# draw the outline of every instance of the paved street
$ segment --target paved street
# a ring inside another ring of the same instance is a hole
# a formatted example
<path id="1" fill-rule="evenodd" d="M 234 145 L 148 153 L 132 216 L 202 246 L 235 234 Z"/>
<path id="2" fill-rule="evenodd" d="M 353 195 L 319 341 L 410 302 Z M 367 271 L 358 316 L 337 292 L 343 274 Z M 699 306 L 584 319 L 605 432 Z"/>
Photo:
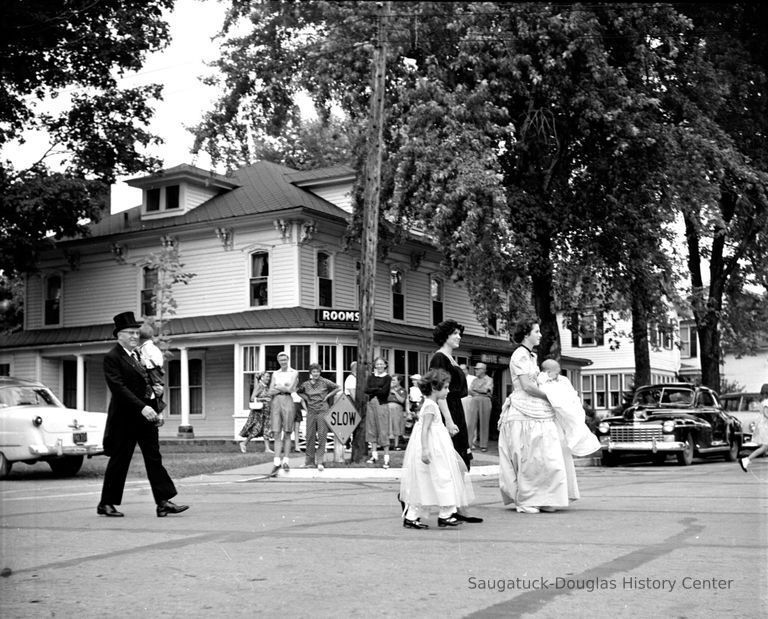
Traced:
<path id="1" fill-rule="evenodd" d="M 338 479 L 311 471 L 296 470 L 277 479 L 263 479 L 264 466 L 180 480 L 178 501 L 192 505 L 187 513 L 158 520 L 146 482 L 129 483 L 120 520 L 95 516 L 100 481 L 70 479 L 0 481 L 2 540 L 1 617 L 175 617 L 260 616 L 573 617 L 758 617 L 768 612 L 768 459 L 760 459 L 746 476 L 734 463 L 698 461 L 691 467 L 645 465 L 578 468 L 582 499 L 564 513 L 521 515 L 501 506 L 493 465 L 472 469 L 478 501 L 472 512 L 485 517 L 485 523 L 440 530 L 433 515 L 429 531 L 403 530 L 395 497 L 398 484 L 392 477 Z"/>

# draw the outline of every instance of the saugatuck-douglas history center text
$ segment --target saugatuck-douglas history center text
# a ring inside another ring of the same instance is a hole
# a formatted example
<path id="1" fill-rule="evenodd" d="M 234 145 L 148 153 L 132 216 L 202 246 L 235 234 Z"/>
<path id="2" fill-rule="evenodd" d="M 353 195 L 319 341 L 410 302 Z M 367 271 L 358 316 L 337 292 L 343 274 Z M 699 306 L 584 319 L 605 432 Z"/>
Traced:
<path id="1" fill-rule="evenodd" d="M 542 576 L 535 578 L 509 578 L 489 579 L 474 577 L 468 577 L 468 589 L 473 590 L 484 590 L 500 592 L 512 590 L 526 591 L 537 590 L 583 590 L 589 592 L 621 589 L 626 590 L 646 590 L 672 592 L 677 588 L 687 590 L 728 590 L 733 587 L 734 579 L 725 579 L 714 577 L 701 578 L 688 576 L 681 578 L 656 578 L 632 576 L 626 576 L 619 578 L 590 578 L 584 579 L 563 577 L 547 578 Z"/>

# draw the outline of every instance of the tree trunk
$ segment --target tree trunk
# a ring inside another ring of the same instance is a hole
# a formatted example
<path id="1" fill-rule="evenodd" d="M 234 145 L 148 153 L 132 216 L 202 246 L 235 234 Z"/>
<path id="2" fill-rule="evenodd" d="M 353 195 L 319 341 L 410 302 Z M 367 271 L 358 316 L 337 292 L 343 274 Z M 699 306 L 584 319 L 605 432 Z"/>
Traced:
<path id="1" fill-rule="evenodd" d="M 635 387 L 651 384 L 651 375 L 650 358 L 648 336 L 648 313 L 643 301 L 641 292 L 636 290 L 632 297 L 632 328 L 635 368 L 634 383 Z"/>
<path id="2" fill-rule="evenodd" d="M 542 254 L 546 256 L 532 272 L 532 299 L 536 314 L 540 322 L 542 337 L 537 353 L 537 358 L 539 365 L 547 358 L 559 359 L 561 355 L 561 345 L 553 291 L 553 278 L 551 264 L 549 257 L 549 240 L 540 239 Z"/>
<path id="3" fill-rule="evenodd" d="M 708 308 L 704 315 L 695 314 L 699 341 L 699 355 L 701 368 L 702 384 L 716 391 L 720 391 L 720 339 L 718 311 Z M 709 305 L 714 303 L 711 299 Z"/>

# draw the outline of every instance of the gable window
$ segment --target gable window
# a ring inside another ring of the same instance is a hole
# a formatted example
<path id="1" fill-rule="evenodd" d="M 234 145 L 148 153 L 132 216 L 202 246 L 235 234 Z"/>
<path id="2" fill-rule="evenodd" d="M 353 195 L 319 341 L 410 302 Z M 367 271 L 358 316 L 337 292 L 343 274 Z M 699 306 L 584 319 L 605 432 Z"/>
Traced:
<path id="1" fill-rule="evenodd" d="M 250 306 L 254 307 L 267 306 L 269 301 L 268 294 L 269 257 L 267 252 L 256 252 L 251 254 L 250 267 Z"/>
<path id="2" fill-rule="evenodd" d="M 166 202 L 165 206 L 166 210 L 179 208 L 179 185 L 172 185 L 165 188 L 166 196 Z"/>
<path id="3" fill-rule="evenodd" d="M 60 307 L 62 287 L 62 279 L 60 275 L 49 275 L 45 281 L 45 294 L 44 325 L 56 325 L 60 324 Z"/>
<path id="4" fill-rule="evenodd" d="M 592 311 L 583 313 L 572 313 L 571 318 L 570 330 L 571 332 L 571 342 L 573 347 L 585 347 L 602 346 L 604 342 L 603 313 L 600 311 Z"/>
<path id="5" fill-rule="evenodd" d="M 404 278 L 402 270 L 393 267 L 390 272 L 391 278 L 392 306 L 392 318 L 398 320 L 404 320 L 404 287 L 403 282 Z"/>
<path id="6" fill-rule="evenodd" d="M 153 189 L 148 189 L 146 192 L 146 212 L 156 212 L 160 210 L 160 188 L 155 188 Z"/>
<path id="7" fill-rule="evenodd" d="M 331 273 L 331 258 L 327 253 L 321 252 L 317 252 L 317 259 L 318 298 L 318 305 L 321 307 L 332 307 L 333 303 L 333 291 L 332 293 L 333 283 Z"/>
<path id="8" fill-rule="evenodd" d="M 141 304 L 141 312 L 142 316 L 155 316 L 155 306 L 153 298 L 155 293 L 155 288 L 158 282 L 158 273 L 156 268 L 144 267 L 142 275 L 142 286 L 140 302 Z"/>
<path id="9" fill-rule="evenodd" d="M 444 286 L 442 279 L 432 276 L 430 279 L 430 289 L 432 305 L 432 315 L 433 325 L 436 325 L 443 321 Z"/>

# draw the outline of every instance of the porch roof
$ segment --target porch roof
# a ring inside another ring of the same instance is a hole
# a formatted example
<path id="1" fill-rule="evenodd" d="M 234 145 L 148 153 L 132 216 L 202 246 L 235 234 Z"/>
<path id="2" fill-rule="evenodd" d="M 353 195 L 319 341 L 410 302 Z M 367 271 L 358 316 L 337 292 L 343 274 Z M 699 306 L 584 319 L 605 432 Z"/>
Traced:
<path id="1" fill-rule="evenodd" d="M 235 313 L 173 318 L 169 325 L 169 333 L 173 337 L 196 334 L 214 334 L 223 332 L 330 328 L 317 323 L 314 309 L 300 307 L 251 310 Z M 112 323 L 87 326 L 30 330 L 4 335 L 0 340 L 0 350 L 114 341 Z M 379 335 L 392 335 L 409 337 L 431 342 L 432 328 L 375 320 L 375 332 Z M 462 338 L 462 349 L 475 349 L 491 351 L 501 354 L 510 354 L 517 347 L 509 341 L 467 334 Z M 356 325 L 350 323 L 336 326 L 331 328 L 352 331 L 357 329 Z"/>

